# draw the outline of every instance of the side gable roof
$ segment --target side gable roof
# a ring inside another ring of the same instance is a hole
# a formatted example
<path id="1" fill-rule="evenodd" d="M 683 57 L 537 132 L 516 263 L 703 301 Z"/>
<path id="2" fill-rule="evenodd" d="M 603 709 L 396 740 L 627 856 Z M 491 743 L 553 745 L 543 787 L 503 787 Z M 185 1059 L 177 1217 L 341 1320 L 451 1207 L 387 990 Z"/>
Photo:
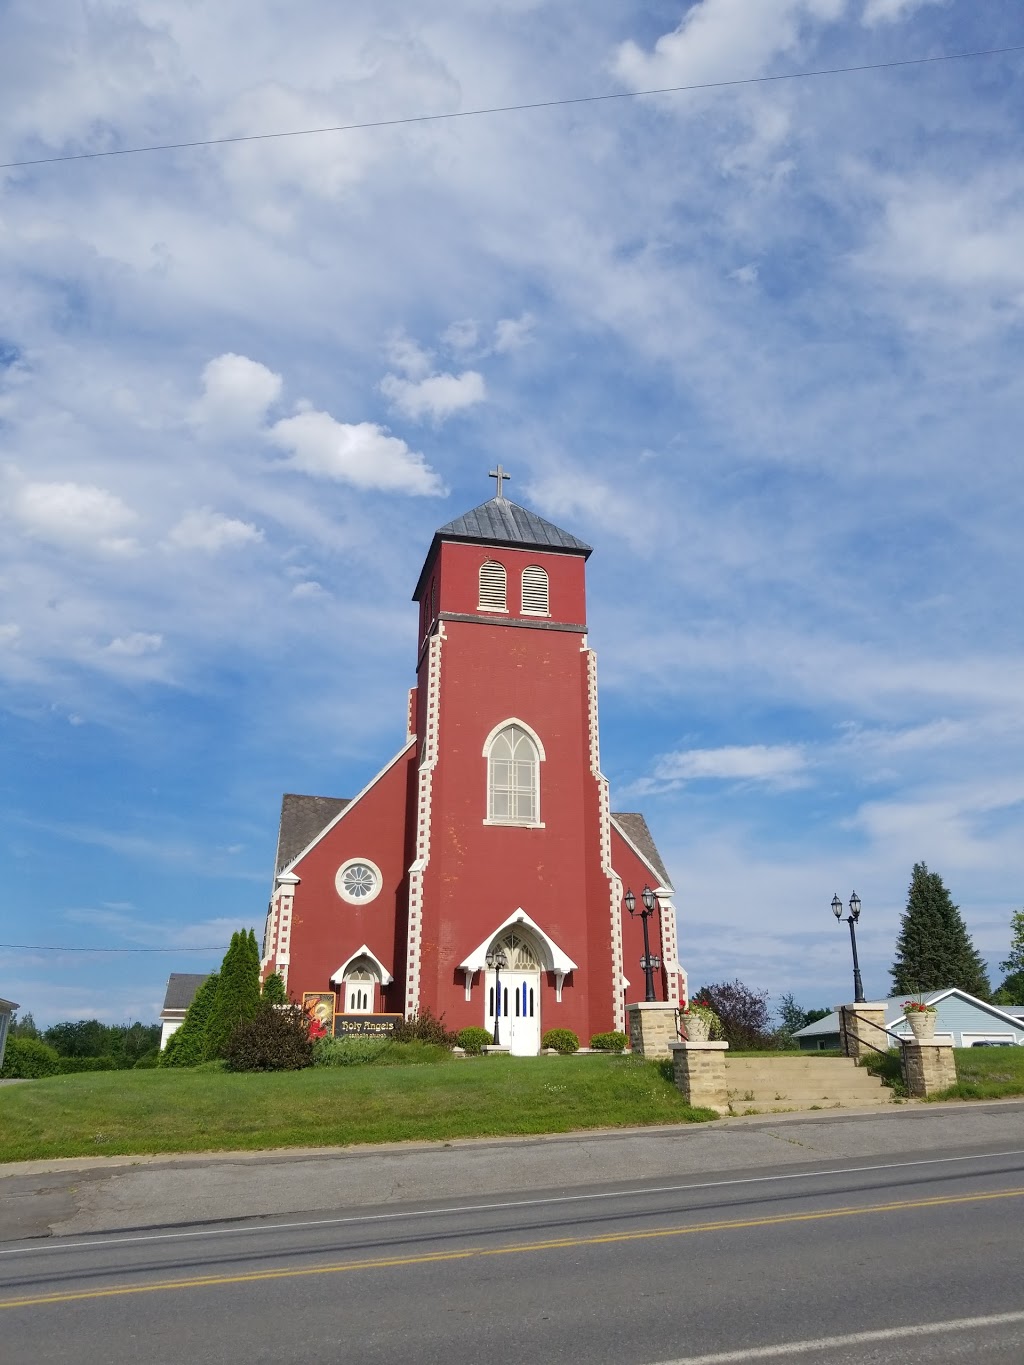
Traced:
<path id="1" fill-rule="evenodd" d="M 660 885 L 670 890 L 674 890 L 672 883 L 643 815 L 639 813 L 612 813 L 611 820 L 621 834 L 648 866 L 658 879 Z"/>
<path id="2" fill-rule="evenodd" d="M 947 988 L 942 990 L 926 992 L 919 997 L 925 1004 L 938 1008 L 942 1002 L 950 997 L 957 997 L 971 1006 L 1019 1029 L 1024 1028 L 1024 1020 L 1015 1017 L 999 1007 L 981 1000 L 958 988 Z M 834 1012 L 824 1018 L 795 1031 L 792 1036 L 796 1038 L 808 1038 L 816 1036 L 838 1034 L 840 1030 L 839 1015 Z M 906 993 L 886 999 L 885 1004 L 886 1027 L 892 1028 L 902 1021 L 902 1005 L 908 997 Z"/>
<path id="3" fill-rule="evenodd" d="M 201 986 L 213 973 L 190 974 L 182 973 L 171 973 L 168 978 L 163 1006 L 163 1010 L 187 1010 Z"/>
<path id="4" fill-rule="evenodd" d="M 350 799 L 294 794 L 288 793 L 283 796 L 275 868 L 275 875 L 292 862 L 341 811 L 350 803 Z"/>
<path id="5" fill-rule="evenodd" d="M 282 821 L 275 877 L 288 870 L 332 829 L 339 819 L 362 799 L 385 775 L 397 763 L 407 755 L 417 741 L 413 736 L 392 759 L 386 764 L 354 798 L 348 799 L 287 794 L 282 801 Z M 294 812 L 289 824 L 289 837 L 293 836 L 297 842 L 301 833 L 305 841 L 289 844 L 291 850 L 288 858 L 282 858 L 282 835 L 284 830 L 286 806 Z"/>

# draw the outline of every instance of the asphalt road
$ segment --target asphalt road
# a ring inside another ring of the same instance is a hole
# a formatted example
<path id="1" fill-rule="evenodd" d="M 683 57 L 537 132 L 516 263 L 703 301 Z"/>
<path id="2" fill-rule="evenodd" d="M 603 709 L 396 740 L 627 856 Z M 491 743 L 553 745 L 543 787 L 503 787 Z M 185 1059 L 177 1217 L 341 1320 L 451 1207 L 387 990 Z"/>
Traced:
<path id="1" fill-rule="evenodd" d="M 77 1365 L 133 1361 L 151 1365 L 191 1362 L 328 1362 L 517 1365 L 529 1361 L 629 1365 L 806 1360 L 814 1365 L 973 1361 L 983 1365 L 1024 1363 L 1024 1143 L 995 1150 L 865 1159 L 692 1175 L 679 1179 L 406 1204 L 377 1212 L 361 1208 L 10 1243 L 0 1246 L 0 1357 L 6 1365 L 69 1358 Z"/>

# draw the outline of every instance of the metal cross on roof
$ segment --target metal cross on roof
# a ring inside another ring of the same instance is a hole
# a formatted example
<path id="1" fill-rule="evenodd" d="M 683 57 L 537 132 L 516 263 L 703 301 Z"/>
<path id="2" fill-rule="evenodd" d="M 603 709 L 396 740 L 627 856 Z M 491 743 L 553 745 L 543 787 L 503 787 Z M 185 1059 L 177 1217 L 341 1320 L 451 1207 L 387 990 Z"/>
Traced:
<path id="1" fill-rule="evenodd" d="M 495 471 L 489 472 L 489 477 L 496 479 L 497 488 L 496 497 L 504 501 L 503 482 L 510 479 L 512 477 L 504 471 L 502 466 L 499 462 Z"/>

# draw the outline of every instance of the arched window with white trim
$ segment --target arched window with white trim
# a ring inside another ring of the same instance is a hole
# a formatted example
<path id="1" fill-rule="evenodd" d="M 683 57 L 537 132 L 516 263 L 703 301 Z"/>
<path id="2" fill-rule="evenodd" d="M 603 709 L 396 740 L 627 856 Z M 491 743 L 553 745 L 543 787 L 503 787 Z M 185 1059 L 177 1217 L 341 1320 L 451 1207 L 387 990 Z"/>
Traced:
<path id="1" fill-rule="evenodd" d="M 479 596 L 478 609 L 482 611 L 497 612 L 507 612 L 507 576 L 505 567 L 497 561 L 486 561 L 481 567 L 479 573 Z"/>
<path id="2" fill-rule="evenodd" d="M 539 784 L 540 754 L 537 744 L 521 724 L 510 723 L 495 734 L 487 750 L 488 768 L 488 820 L 494 823 L 532 825 L 539 823 Z"/>
<path id="3" fill-rule="evenodd" d="M 538 565 L 524 567 L 521 584 L 521 597 L 522 615 L 549 616 L 549 579 L 546 571 Z"/>

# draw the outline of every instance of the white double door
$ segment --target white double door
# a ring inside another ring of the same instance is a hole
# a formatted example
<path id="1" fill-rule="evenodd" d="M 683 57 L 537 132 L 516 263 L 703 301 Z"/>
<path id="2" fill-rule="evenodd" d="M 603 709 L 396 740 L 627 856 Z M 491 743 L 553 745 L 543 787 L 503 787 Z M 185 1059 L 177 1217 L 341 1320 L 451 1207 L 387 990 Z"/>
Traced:
<path id="1" fill-rule="evenodd" d="M 537 1055 L 540 1050 L 540 971 L 508 969 L 499 973 L 500 1009 L 498 1020 L 500 1045 L 510 1048 L 512 1055 Z M 495 973 L 489 970 L 486 975 L 485 1005 L 486 1011 L 485 1026 L 493 1036 L 497 1002 L 495 992 Z"/>

